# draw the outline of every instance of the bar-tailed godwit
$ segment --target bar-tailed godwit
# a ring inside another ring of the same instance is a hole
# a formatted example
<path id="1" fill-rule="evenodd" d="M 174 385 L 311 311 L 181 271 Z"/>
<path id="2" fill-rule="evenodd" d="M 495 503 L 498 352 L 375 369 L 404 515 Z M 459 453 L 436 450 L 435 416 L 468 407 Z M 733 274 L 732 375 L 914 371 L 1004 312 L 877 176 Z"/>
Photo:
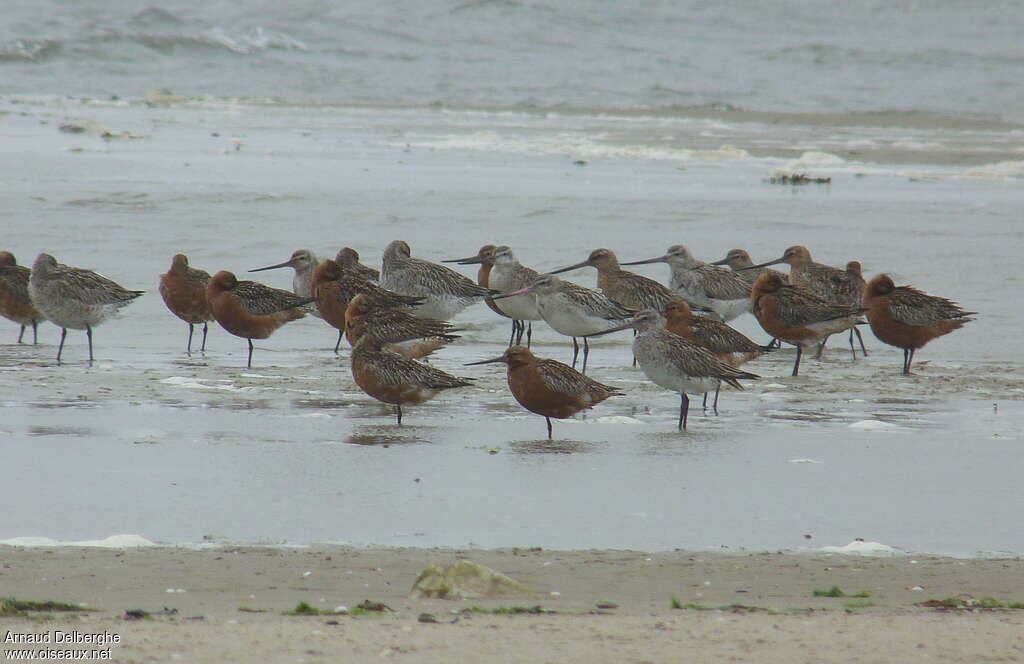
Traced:
<path id="1" fill-rule="evenodd" d="M 758 344 L 730 326 L 712 318 L 693 315 L 688 304 L 683 300 L 666 303 L 664 310 L 667 330 L 702 346 L 733 367 L 737 367 L 767 352 L 774 351 L 775 347 Z M 713 409 L 716 414 L 720 390 L 716 388 Z"/>
<path id="2" fill-rule="evenodd" d="M 863 307 L 837 304 L 804 287 L 785 283 L 778 274 L 764 273 L 754 283 L 751 297 L 753 313 L 765 331 L 777 339 L 797 346 L 797 354 L 792 373 L 793 377 L 798 375 L 800 362 L 804 348 L 816 347 L 829 335 L 846 330 L 864 311 Z"/>
<path id="3" fill-rule="evenodd" d="M 573 339 L 573 368 L 576 363 L 579 351 L 577 337 L 584 337 L 584 356 L 582 370 L 585 374 L 589 352 L 587 336 L 606 329 L 611 325 L 628 319 L 634 312 L 600 293 L 548 274 L 541 276 L 528 287 L 494 296 L 495 301 L 515 296 L 535 294 L 539 314 L 555 331 Z"/>
<path id="4" fill-rule="evenodd" d="M 667 303 L 683 299 L 682 295 L 654 280 L 632 272 L 622 270 L 615 253 L 606 248 L 594 249 L 585 261 L 550 271 L 549 274 L 556 274 L 584 267 L 594 267 L 597 271 L 597 285 L 601 292 L 614 301 L 635 310 L 650 309 L 662 310 Z"/>
<path id="5" fill-rule="evenodd" d="M 442 263 L 456 263 L 464 265 L 480 265 L 477 274 L 477 284 L 482 287 L 489 288 L 490 275 L 494 264 L 494 254 L 496 246 L 492 244 L 486 244 L 481 247 L 475 255 L 463 258 L 442 260 Z M 521 337 L 522 333 L 520 322 L 507 314 L 490 298 L 486 298 L 484 302 L 491 310 L 501 316 L 512 320 L 512 330 L 508 346 L 512 346 L 517 336 Z"/>
<path id="6" fill-rule="evenodd" d="M 738 379 L 756 379 L 760 376 L 736 368 L 718 358 L 704 347 L 665 329 L 665 318 L 655 310 L 647 309 L 637 314 L 631 322 L 600 333 L 604 334 L 633 327 L 637 332 L 633 345 L 633 353 L 646 376 L 657 385 L 680 394 L 681 400 L 678 426 L 679 430 L 686 430 L 689 405 L 689 394 L 704 394 L 719 388 L 721 381 L 737 389 L 743 389 Z"/>
<path id="7" fill-rule="evenodd" d="M 302 297 L 290 292 L 274 288 L 252 281 L 238 281 L 235 275 L 227 271 L 220 271 L 213 276 L 207 286 L 207 298 L 214 317 L 225 330 L 236 336 L 247 339 L 248 345 L 247 367 L 251 367 L 253 348 L 252 339 L 266 339 L 285 323 L 305 317 L 305 313 L 300 307 L 315 300 L 310 297 Z"/>
<path id="8" fill-rule="evenodd" d="M 443 265 L 411 257 L 411 250 L 406 242 L 396 239 L 386 247 L 382 259 L 381 286 L 400 294 L 426 298 L 425 302 L 414 309 L 414 315 L 447 321 L 465 308 L 497 292 L 478 285 L 463 275 Z"/>
<path id="9" fill-rule="evenodd" d="M 0 251 L 0 315 L 20 325 L 20 330 L 17 343 L 21 343 L 27 325 L 31 325 L 33 333 L 33 344 L 37 344 L 37 331 L 38 323 L 45 320 L 44 316 L 33 306 L 29 294 L 28 286 L 31 270 L 26 267 L 18 265 L 15 257 L 12 253 L 5 251 Z"/>
<path id="10" fill-rule="evenodd" d="M 729 321 L 750 310 L 750 284 L 735 272 L 696 260 L 684 245 L 678 244 L 670 247 L 664 255 L 646 260 L 621 263 L 626 266 L 662 262 L 668 263 L 671 270 L 671 288 L 678 290 L 690 304 L 708 308 L 713 311 L 725 321 Z"/>
<path id="11" fill-rule="evenodd" d="M 402 423 L 402 405 L 419 404 L 433 397 L 443 390 L 471 385 L 472 379 L 457 377 L 425 364 L 401 356 L 383 349 L 383 343 L 371 334 L 365 334 L 353 349 L 351 357 L 351 371 L 356 384 L 368 395 L 382 402 L 394 405 L 398 425 Z"/>
<path id="12" fill-rule="evenodd" d="M 942 297 L 930 295 L 910 286 L 896 286 L 887 274 L 878 274 L 865 287 L 865 301 L 869 323 L 876 337 L 885 343 L 904 350 L 903 375 L 909 375 L 915 352 L 933 339 L 958 329 L 972 320 L 976 312 L 964 311 L 959 304 Z"/>
<path id="13" fill-rule="evenodd" d="M 320 263 L 314 270 L 311 285 L 312 296 L 316 299 L 318 313 L 322 319 L 338 331 L 338 339 L 334 350 L 337 354 L 346 328 L 346 310 L 352 298 L 359 294 L 365 294 L 375 306 L 390 307 L 411 306 L 422 302 L 423 298 L 401 295 L 391 292 L 371 281 L 366 280 L 343 268 L 335 261 L 328 259 Z"/>
<path id="14" fill-rule="evenodd" d="M 379 280 L 380 274 L 379 270 L 361 263 L 359 253 L 354 249 L 345 247 L 338 251 L 335 260 L 343 270 L 346 270 L 364 279 L 375 282 Z"/>
<path id="15" fill-rule="evenodd" d="M 512 346 L 497 358 L 468 363 L 474 365 L 500 362 L 507 365 L 507 380 L 509 388 L 516 400 L 527 410 L 545 417 L 547 426 L 548 439 L 552 439 L 552 427 L 551 418 L 564 419 L 604 401 L 609 397 L 624 394 L 617 388 L 602 384 L 555 360 L 536 358 L 528 348 L 521 346 Z"/>
<path id="16" fill-rule="evenodd" d="M 364 335 L 371 334 L 385 344 L 384 348 L 410 359 L 422 358 L 456 340 L 459 336 L 451 333 L 460 331 L 445 321 L 421 318 L 411 314 L 407 307 L 398 308 L 375 305 L 368 295 L 358 294 L 349 302 L 345 315 L 345 335 L 349 343 L 354 347 Z"/>
<path id="17" fill-rule="evenodd" d="M 168 309 L 176 316 L 187 323 L 189 327 L 187 346 L 187 353 L 191 353 L 191 343 L 193 335 L 193 325 L 203 323 L 203 329 L 201 352 L 205 351 L 205 345 L 208 329 L 207 322 L 214 319 L 206 295 L 206 288 L 211 277 L 206 271 L 190 267 L 187 256 L 179 253 L 173 257 L 171 266 L 167 273 L 161 275 L 159 291 Z"/>
<path id="18" fill-rule="evenodd" d="M 255 272 L 288 267 L 293 268 L 293 293 L 302 297 L 312 297 L 311 284 L 314 270 L 320 262 L 316 255 L 310 249 L 299 249 L 294 251 L 289 259 L 285 262 L 249 270 L 249 272 Z"/>
<path id="19" fill-rule="evenodd" d="M 92 271 L 60 264 L 50 254 L 40 253 L 34 262 L 29 282 L 29 295 L 35 307 L 49 320 L 62 329 L 56 362 L 60 364 L 62 351 L 68 329 L 86 329 L 89 349 L 89 362 L 93 363 L 92 329 L 112 316 L 144 292 L 125 289 L 111 280 Z"/>

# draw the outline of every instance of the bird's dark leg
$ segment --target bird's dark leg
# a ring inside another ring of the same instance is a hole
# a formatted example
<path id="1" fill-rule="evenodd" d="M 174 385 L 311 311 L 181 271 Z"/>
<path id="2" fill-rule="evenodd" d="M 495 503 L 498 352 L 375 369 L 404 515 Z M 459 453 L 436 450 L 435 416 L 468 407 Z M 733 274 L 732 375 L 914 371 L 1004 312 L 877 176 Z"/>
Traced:
<path id="1" fill-rule="evenodd" d="M 572 337 L 574 350 L 573 355 L 572 367 L 575 368 L 579 351 L 579 345 L 578 347 L 577 337 Z"/>
<path id="2" fill-rule="evenodd" d="M 797 376 L 798 374 L 800 362 L 802 355 L 802 346 L 798 344 L 797 347 L 797 354 L 796 358 L 792 372 L 791 376 Z"/>
<path id="3" fill-rule="evenodd" d="M 400 427 L 401 426 L 402 422 L 402 412 L 400 404 L 396 404 L 395 406 L 395 410 L 397 418 L 397 423 Z"/>
<path id="4" fill-rule="evenodd" d="M 680 415 L 679 418 L 678 427 L 680 431 L 685 431 L 687 423 L 689 404 L 689 399 L 686 393 L 680 393 L 681 397 Z"/>
<path id="5" fill-rule="evenodd" d="M 527 345 L 528 349 L 531 345 L 532 339 L 532 321 L 530 321 L 526 323 L 527 325 L 527 329 L 526 333 L 527 337 Z"/>
<path id="6" fill-rule="evenodd" d="M 512 322 L 512 329 L 507 347 L 511 347 L 514 343 L 515 338 L 517 329 L 517 321 L 513 319 Z"/>
<path id="7" fill-rule="evenodd" d="M 815 359 L 820 361 L 823 357 L 823 354 L 825 349 L 825 345 L 829 337 L 825 337 L 818 345 L 814 358 Z"/>
<path id="8" fill-rule="evenodd" d="M 337 354 L 339 351 L 340 346 L 342 338 L 344 333 L 343 330 L 339 330 L 338 337 L 334 351 Z"/>
<path id="9" fill-rule="evenodd" d="M 706 391 L 703 395 L 702 408 L 702 409 L 706 414 L 706 410 L 708 394 Z"/>
<path id="10" fill-rule="evenodd" d="M 633 355 L 633 359 L 632 366 L 635 368 L 637 365 L 637 360 L 635 354 Z M 634 338 L 636 337 L 638 333 L 636 329 L 633 329 L 633 334 Z"/>
<path id="11" fill-rule="evenodd" d="M 61 338 L 60 340 L 57 357 L 57 364 L 60 365 L 63 346 L 65 342 L 67 332 L 67 328 L 62 328 Z"/>
<path id="12" fill-rule="evenodd" d="M 857 338 L 860 344 L 862 350 L 862 354 L 866 357 L 868 355 L 866 349 L 863 339 L 862 335 L 859 330 L 855 325 L 852 329 L 854 333 L 856 333 Z M 851 346 L 852 344 L 852 338 L 851 340 Z"/>
<path id="13" fill-rule="evenodd" d="M 715 397 L 713 403 L 713 411 L 716 416 L 719 414 L 717 406 L 721 387 L 720 381 L 716 388 Z"/>
<path id="14" fill-rule="evenodd" d="M 25 325 L 21 325 L 19 335 L 17 341 L 18 344 L 21 344 L 22 342 L 23 335 L 25 330 Z"/>
<path id="15" fill-rule="evenodd" d="M 588 339 L 584 336 L 584 352 L 583 350 L 584 355 L 583 364 L 581 373 L 585 375 L 586 371 L 587 364 L 589 352 L 589 346 Z"/>
<path id="16" fill-rule="evenodd" d="M 248 345 L 248 354 L 247 367 L 251 369 L 251 361 L 253 350 L 253 344 L 251 339 L 247 339 Z"/>
<path id="17" fill-rule="evenodd" d="M 89 361 L 91 365 L 94 359 L 93 356 L 92 331 L 90 326 L 87 325 L 86 328 L 87 336 L 89 351 Z"/>
<path id="18" fill-rule="evenodd" d="M 191 343 L 193 336 L 193 323 L 188 323 L 189 332 L 188 337 L 186 353 L 190 356 L 191 350 Z"/>
<path id="19" fill-rule="evenodd" d="M 36 345 L 38 343 L 37 334 L 38 321 L 36 319 L 32 319 L 33 337 L 33 345 Z"/>
<path id="20" fill-rule="evenodd" d="M 201 348 L 201 352 L 205 352 L 205 345 L 208 329 L 208 324 L 204 321 L 203 334 Z"/>
<path id="21" fill-rule="evenodd" d="M 551 417 L 545 417 L 546 421 L 548 437 L 549 440 L 552 440 L 552 424 L 550 418 Z"/>

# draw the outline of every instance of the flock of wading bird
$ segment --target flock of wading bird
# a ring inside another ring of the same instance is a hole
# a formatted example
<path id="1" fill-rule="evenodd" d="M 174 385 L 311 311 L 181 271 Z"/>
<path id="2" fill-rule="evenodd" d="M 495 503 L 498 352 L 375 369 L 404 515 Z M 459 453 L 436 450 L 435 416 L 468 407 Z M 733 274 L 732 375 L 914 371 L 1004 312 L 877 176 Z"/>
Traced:
<path id="1" fill-rule="evenodd" d="M 828 336 L 849 330 L 849 345 L 856 359 L 855 334 L 866 353 L 857 325 L 866 319 L 878 339 L 904 350 L 903 374 L 909 374 L 916 349 L 972 320 L 957 303 L 905 286 L 897 286 L 883 273 L 865 283 L 856 260 L 841 269 L 814 262 L 805 246 L 792 246 L 778 259 L 754 265 L 746 251 L 737 249 L 712 264 L 699 261 L 682 245 L 671 246 L 664 255 L 621 265 L 667 262 L 671 269 L 670 286 L 622 269 L 612 250 L 596 249 L 584 261 L 542 274 L 521 264 L 508 246 L 485 245 L 475 255 L 443 262 L 480 266 L 476 283 L 444 265 L 414 258 L 407 243 L 396 239 L 385 248 L 380 271 L 361 264 L 357 251 L 344 247 L 333 260 L 320 261 L 310 250 L 296 250 L 287 261 L 250 271 L 292 267 L 294 293 L 238 278 L 228 270 L 210 274 L 189 266 L 186 255 L 176 254 L 167 273 L 160 276 L 160 292 L 169 310 L 190 325 L 186 352 L 191 352 L 194 325 L 203 324 L 202 351 L 205 347 L 208 321 L 216 320 L 226 331 L 248 341 L 248 366 L 252 365 L 253 339 L 266 339 L 282 325 L 311 313 L 338 330 L 337 352 L 343 335 L 352 346 L 351 371 L 356 384 L 367 394 L 394 407 L 400 425 L 403 405 L 421 403 L 444 390 L 470 385 L 472 379 L 454 376 L 417 360 L 457 339 L 459 329 L 446 322 L 463 309 L 480 301 L 513 322 L 508 347 L 501 356 L 469 364 L 505 363 L 510 391 L 523 407 L 546 418 L 549 439 L 552 433 L 551 418 L 566 418 L 623 392 L 585 376 L 591 337 L 633 328 L 633 359 L 653 383 L 680 394 L 679 430 L 686 430 L 690 394 L 715 393 L 714 410 L 722 382 L 742 390 L 739 380 L 759 378 L 738 366 L 786 342 L 798 348 L 791 375 L 797 376 L 803 352 L 816 347 L 819 359 Z M 92 363 L 92 330 L 140 295 L 92 271 L 63 265 L 46 253 L 38 255 L 31 270 L 18 265 L 10 252 L 0 252 L 0 314 L 21 325 L 18 342 L 31 324 L 35 343 L 37 324 L 47 319 L 63 329 L 56 359 L 59 365 L 68 328 L 86 330 Z M 529 349 L 534 321 L 541 321 L 573 340 L 573 366 L 534 356 Z M 761 346 L 726 324 L 747 311 L 753 314 L 774 343 Z M 588 289 L 554 275 L 586 267 L 596 268 L 598 290 Z M 788 275 L 768 268 L 781 262 L 790 266 Z M 580 338 L 583 342 L 582 372 L 576 371 Z"/>

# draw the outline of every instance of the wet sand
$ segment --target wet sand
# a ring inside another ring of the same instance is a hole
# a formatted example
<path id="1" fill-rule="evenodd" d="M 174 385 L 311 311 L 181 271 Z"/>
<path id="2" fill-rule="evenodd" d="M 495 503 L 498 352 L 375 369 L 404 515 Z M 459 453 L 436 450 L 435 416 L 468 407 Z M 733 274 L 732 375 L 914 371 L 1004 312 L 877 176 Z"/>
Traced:
<path id="1" fill-rule="evenodd" d="M 0 619 L 0 632 L 71 631 L 118 634 L 121 642 L 110 647 L 116 662 L 218 662 L 247 660 L 257 652 L 263 661 L 375 661 L 381 659 L 420 663 L 493 660 L 512 662 L 604 662 L 747 661 L 770 662 L 1015 661 L 1024 655 L 1024 610 L 939 610 L 916 605 L 923 601 L 953 597 L 996 600 L 1003 604 L 1024 601 L 1024 563 L 1019 559 L 957 559 L 929 556 L 874 557 L 769 553 L 644 552 L 612 550 L 554 551 L 539 549 L 473 550 L 389 548 L 377 549 L 320 546 L 304 549 L 227 547 L 196 551 L 173 548 L 108 549 L 0 547 L 0 584 L 5 595 L 27 600 L 85 603 L 97 612 L 37 619 Z M 426 563 L 447 564 L 463 557 L 506 573 L 538 592 L 537 598 L 445 601 L 409 599 L 410 587 Z M 351 608 L 368 599 L 386 604 L 393 612 L 382 615 L 282 616 L 303 600 L 319 609 Z M 462 611 L 468 608 L 537 607 L 556 613 L 501 615 Z M 813 592 L 835 586 L 854 597 L 815 597 Z M 128 609 L 142 609 L 155 615 L 141 621 L 124 618 Z M 422 613 L 430 613 L 438 623 L 419 622 Z M 671 608 L 673 597 L 684 609 Z"/>

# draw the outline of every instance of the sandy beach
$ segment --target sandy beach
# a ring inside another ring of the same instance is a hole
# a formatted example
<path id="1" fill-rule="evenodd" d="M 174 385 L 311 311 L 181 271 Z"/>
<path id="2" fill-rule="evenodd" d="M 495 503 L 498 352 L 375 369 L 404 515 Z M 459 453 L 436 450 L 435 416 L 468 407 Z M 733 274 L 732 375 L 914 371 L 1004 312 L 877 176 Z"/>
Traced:
<path id="1" fill-rule="evenodd" d="M 1018 661 L 1024 654 L 1024 611 L 1007 609 L 941 610 L 918 605 L 934 598 L 993 599 L 1006 606 L 1024 598 L 1024 564 L 1018 559 L 961 559 L 933 556 L 878 557 L 760 553 L 505 550 L 311 548 L 307 549 L 227 548 L 200 551 L 164 548 L 114 550 L 91 548 L 28 549 L 0 548 L 0 582 L 4 593 L 18 598 L 83 603 L 97 612 L 0 620 L 0 633 L 59 631 L 120 635 L 110 654 L 118 662 L 214 662 L 237 661 L 297 662 L 390 660 L 421 663 L 489 660 L 510 662 L 768 662 Z M 426 563 L 449 564 L 462 557 L 505 573 L 539 592 L 536 597 L 470 600 L 410 599 L 411 586 Z M 368 598 L 393 610 L 379 615 L 284 616 L 302 601 L 320 610 L 355 607 Z M 483 613 L 500 608 L 541 607 L 543 614 L 507 615 Z M 814 592 L 836 586 L 852 597 L 814 596 Z M 153 615 L 133 621 L 124 612 L 140 609 Z M 437 623 L 421 622 L 421 614 L 430 614 Z M 683 609 L 672 609 L 673 597 Z"/>
<path id="2" fill-rule="evenodd" d="M 109 549 L 0 547 L 0 585 L 5 595 L 27 600 L 81 603 L 97 611 L 78 614 L 34 614 L 33 618 L 0 618 L 0 634 L 71 632 L 118 635 L 120 642 L 109 646 L 114 662 L 226 662 L 402 661 L 419 664 L 459 661 L 546 662 L 768 662 L 1019 661 L 1024 655 L 1024 611 L 1003 608 L 941 609 L 919 605 L 932 599 L 992 600 L 1005 605 L 1024 600 L 1024 563 L 1019 559 L 957 559 L 929 556 L 872 557 L 822 554 L 673 552 L 508 550 L 310 548 L 306 549 L 220 548 L 200 551 L 171 548 Z M 427 563 L 448 564 L 463 557 L 505 573 L 536 591 L 536 597 L 481 600 L 421 600 L 408 597 L 414 580 Z M 392 610 L 379 615 L 282 616 L 303 601 L 320 610 L 356 607 L 365 600 L 382 603 Z M 496 614 L 487 610 L 539 606 L 544 613 Z M 133 621 L 125 613 L 138 608 L 152 614 Z M 837 586 L 847 597 L 814 596 Z"/>

